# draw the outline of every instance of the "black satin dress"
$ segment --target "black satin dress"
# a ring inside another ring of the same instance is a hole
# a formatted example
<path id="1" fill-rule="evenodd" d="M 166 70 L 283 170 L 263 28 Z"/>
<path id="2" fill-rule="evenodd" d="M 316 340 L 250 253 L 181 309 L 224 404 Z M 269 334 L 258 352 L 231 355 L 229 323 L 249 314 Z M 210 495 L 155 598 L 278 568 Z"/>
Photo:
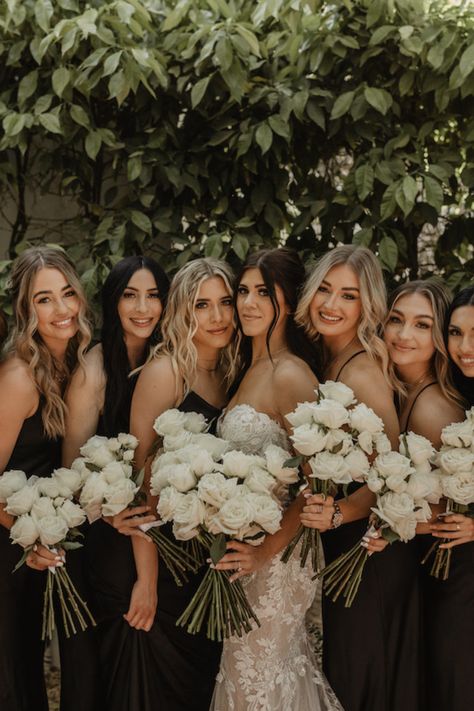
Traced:
<path id="1" fill-rule="evenodd" d="M 100 664 L 106 711 L 208 711 L 221 656 L 221 645 L 207 639 L 204 633 L 194 636 L 176 626 L 176 621 L 189 603 L 205 572 L 205 567 L 181 588 L 176 585 L 166 566 L 160 565 L 158 583 L 158 605 L 154 624 L 149 632 L 133 629 L 123 618 L 129 607 L 131 592 L 136 579 L 136 571 L 130 539 L 120 534 L 105 522 L 99 521 L 91 526 L 87 543 L 89 579 L 99 625 Z M 209 422 L 215 420 L 221 412 L 191 391 L 179 407 L 181 411 L 202 413 Z M 166 526 L 161 529 L 171 536 L 171 528 Z"/>
<path id="2" fill-rule="evenodd" d="M 24 565 L 13 574 L 13 570 L 24 550 L 11 544 L 8 530 L 0 525 L 0 711 L 47 711 L 48 706 L 43 671 L 44 644 L 41 640 L 43 597 L 47 573 L 33 570 Z M 49 475 L 60 463 L 60 440 L 50 440 L 44 433 L 41 412 L 41 402 L 35 414 L 25 420 L 5 471 L 13 469 L 24 471 L 28 477 Z"/>
<path id="3" fill-rule="evenodd" d="M 418 561 L 413 545 L 396 542 L 382 552 L 370 556 L 366 564 L 358 592 L 351 608 L 345 608 L 342 596 L 335 603 L 323 593 L 322 607 L 323 621 L 323 671 L 345 711 L 424 711 L 421 639 L 422 641 L 421 598 L 418 571 Z M 330 563 L 357 543 L 368 529 L 368 518 L 344 524 L 336 529 L 325 532 L 321 535 L 326 563 Z M 354 483 L 349 486 L 349 495 L 363 484 Z"/>

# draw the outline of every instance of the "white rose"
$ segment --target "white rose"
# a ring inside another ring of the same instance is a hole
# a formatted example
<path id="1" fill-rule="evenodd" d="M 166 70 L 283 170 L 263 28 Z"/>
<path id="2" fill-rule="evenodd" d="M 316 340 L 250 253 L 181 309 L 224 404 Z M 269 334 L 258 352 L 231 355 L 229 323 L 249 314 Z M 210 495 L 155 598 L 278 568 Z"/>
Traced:
<path id="1" fill-rule="evenodd" d="M 377 454 L 386 454 L 392 450 L 391 442 L 388 437 L 385 433 L 377 433 L 373 438 L 373 443 Z"/>
<path id="2" fill-rule="evenodd" d="M 121 449 L 121 445 L 117 437 L 110 437 L 112 438 L 107 438 L 108 440 L 107 445 L 110 450 L 111 451 L 115 453 L 119 451 Z"/>
<path id="3" fill-rule="evenodd" d="M 80 449 L 80 454 L 93 464 L 99 468 L 103 467 L 110 462 L 114 461 L 115 457 L 108 445 L 108 438 L 96 435 L 88 440 Z"/>
<path id="4" fill-rule="evenodd" d="M 417 471 L 409 477 L 407 491 L 414 499 L 425 499 L 431 503 L 438 503 L 442 495 L 442 486 L 441 477 L 435 471 L 423 472 Z"/>
<path id="5" fill-rule="evenodd" d="M 411 459 L 415 467 L 422 465 L 429 461 L 435 455 L 435 450 L 431 442 L 426 438 L 409 431 L 408 434 L 400 436 L 400 444 L 399 451 Z M 407 446 L 408 451 L 405 450 Z"/>
<path id="6" fill-rule="evenodd" d="M 253 492 L 259 494 L 271 494 L 277 483 L 274 477 L 262 467 L 254 466 L 245 480 L 246 486 Z"/>
<path id="7" fill-rule="evenodd" d="M 134 450 L 130 449 L 126 450 L 122 453 L 122 460 L 125 462 L 132 462 L 134 458 L 135 455 Z"/>
<path id="8" fill-rule="evenodd" d="M 36 500 L 31 509 L 31 516 L 37 521 L 43 518 L 56 516 L 56 509 L 53 502 L 50 498 L 46 496 L 42 496 Z"/>
<path id="9" fill-rule="evenodd" d="M 379 477 L 376 470 L 373 468 L 371 468 L 368 474 L 366 482 L 368 487 L 373 493 L 377 493 L 381 491 L 384 485 L 384 480 Z"/>
<path id="10" fill-rule="evenodd" d="M 176 530 L 179 535 L 174 534 L 180 540 L 187 540 L 197 534 L 199 526 L 203 523 L 205 514 L 205 506 L 199 498 L 197 491 L 192 491 L 184 495 L 176 509 L 174 519 L 174 523 L 173 532 Z"/>
<path id="11" fill-rule="evenodd" d="M 201 414 L 194 412 L 189 412 L 185 414 L 185 429 L 195 434 L 200 433 L 205 431 L 207 427 L 207 422 L 205 417 Z"/>
<path id="12" fill-rule="evenodd" d="M 456 475 L 442 477 L 442 486 L 444 495 L 459 504 L 466 505 L 474 503 L 474 476 L 472 472 L 468 473 L 462 472 Z"/>
<path id="13" fill-rule="evenodd" d="M 64 540 L 68 532 L 68 526 L 64 518 L 55 514 L 54 516 L 47 516 L 37 519 L 36 523 L 41 543 L 45 546 L 54 545 Z"/>
<path id="14" fill-rule="evenodd" d="M 273 534 L 280 529 L 282 514 L 281 508 L 275 500 L 268 496 L 259 494 L 252 494 L 250 499 L 253 512 L 253 521 L 270 534 Z"/>
<path id="15" fill-rule="evenodd" d="M 449 449 L 444 451 L 440 451 L 437 457 L 437 463 L 445 474 L 455 474 L 459 472 L 469 472 L 472 470 L 474 462 L 474 454 L 466 449 Z"/>
<path id="16" fill-rule="evenodd" d="M 311 456 L 325 449 L 327 441 L 327 434 L 325 430 L 314 424 L 304 424 L 295 428 L 292 435 L 290 437 L 297 452 L 305 456 Z"/>
<path id="17" fill-rule="evenodd" d="M 197 487 L 199 498 L 205 503 L 216 508 L 220 508 L 225 501 L 234 495 L 238 480 L 235 478 L 228 478 L 218 472 L 212 472 L 206 474 L 200 479 Z"/>
<path id="18" fill-rule="evenodd" d="M 125 478 L 129 478 L 125 473 L 122 462 L 115 461 L 109 463 L 103 468 L 101 473 L 107 484 L 113 484 L 117 482 L 121 481 Z M 132 471 L 131 466 L 129 470 L 131 476 Z"/>
<path id="19" fill-rule="evenodd" d="M 287 414 L 286 418 L 294 428 L 299 427 L 303 425 L 308 425 L 312 424 L 313 420 L 313 410 L 316 406 L 318 402 L 305 402 L 299 404 L 292 412 Z"/>
<path id="20" fill-rule="evenodd" d="M 193 438 L 193 435 L 185 430 L 182 430 L 174 434 L 168 434 L 164 436 L 163 441 L 163 447 L 165 451 L 175 451 L 185 447 L 191 443 Z"/>
<path id="21" fill-rule="evenodd" d="M 387 479 L 392 476 L 397 479 L 407 479 L 409 475 L 415 471 L 409 459 L 403 455 L 395 451 L 391 451 L 386 454 L 378 455 L 372 464 L 378 470 L 378 475 L 385 479 Z"/>
<path id="22" fill-rule="evenodd" d="M 287 485 L 297 482 L 299 478 L 298 469 L 297 467 L 285 467 L 284 464 L 290 457 L 289 453 L 277 445 L 269 445 L 266 449 L 264 454 L 268 471 L 280 482 Z"/>
<path id="23" fill-rule="evenodd" d="M 170 435 L 174 436 L 182 431 L 185 428 L 186 414 L 175 408 L 166 411 L 157 418 L 154 423 L 153 428 L 157 434 L 161 436 Z"/>
<path id="24" fill-rule="evenodd" d="M 353 447 L 345 456 L 345 463 L 350 473 L 351 477 L 354 481 L 363 482 L 367 477 L 370 467 L 370 463 L 365 453 L 357 447 Z"/>
<path id="25" fill-rule="evenodd" d="M 470 447 L 474 439 L 474 430 L 473 423 L 468 419 L 458 423 L 453 423 L 443 428 L 441 435 L 441 440 L 445 446 L 462 447 Z"/>
<path id="26" fill-rule="evenodd" d="M 334 453 L 343 455 L 347 454 L 353 445 L 352 436 L 346 431 L 339 429 L 329 430 L 327 436 L 326 449 Z"/>
<path id="27" fill-rule="evenodd" d="M 324 481 L 332 481 L 337 484 L 347 484 L 352 481 L 352 477 L 346 462 L 345 458 L 341 455 L 328 452 L 321 452 L 312 457 L 309 462 L 314 477 Z"/>
<path id="28" fill-rule="evenodd" d="M 404 542 L 406 542 L 414 538 L 416 534 L 416 530 L 417 524 L 419 520 L 415 514 L 399 520 L 394 523 L 393 528 L 394 532 L 398 534 L 399 538 Z"/>
<path id="29" fill-rule="evenodd" d="M 102 516 L 113 516 L 124 510 L 132 502 L 137 491 L 138 487 L 131 479 L 124 479 L 123 480 L 107 486 L 104 496 L 105 501 L 102 506 Z"/>
<path id="30" fill-rule="evenodd" d="M 53 501 L 54 506 L 56 509 L 61 507 L 64 502 L 64 501 L 69 500 L 71 499 L 63 497 L 59 496 L 61 497 L 56 497 Z"/>
<path id="31" fill-rule="evenodd" d="M 259 456 L 253 455 L 249 455 L 237 450 L 233 450 L 224 454 L 222 460 L 224 473 L 229 477 L 236 477 L 240 479 L 244 479 L 248 476 L 253 466 L 265 466 L 265 459 Z"/>
<path id="32" fill-rule="evenodd" d="M 319 385 L 319 392 L 326 398 L 334 400 L 339 402 L 346 408 L 357 402 L 354 396 L 354 392 L 347 386 L 341 382 L 335 381 L 327 381 Z"/>
<path id="33" fill-rule="evenodd" d="M 383 422 L 380 417 L 377 416 L 373 410 L 363 403 L 359 403 L 355 408 L 350 411 L 350 420 L 351 428 L 359 432 L 367 431 L 374 435 L 382 432 L 384 427 Z"/>
<path id="34" fill-rule="evenodd" d="M 157 454 L 152 462 L 151 467 L 151 472 L 154 473 L 159 471 L 162 469 L 175 464 L 181 463 L 181 459 L 178 453 L 174 451 L 168 452 L 161 452 Z"/>
<path id="35" fill-rule="evenodd" d="M 84 512 L 80 506 L 67 499 L 57 511 L 58 515 L 64 518 L 69 528 L 73 528 L 79 526 L 86 520 L 86 516 Z"/>
<path id="36" fill-rule="evenodd" d="M 89 477 L 85 483 L 81 491 L 79 500 L 80 504 L 85 511 L 90 523 L 102 516 L 101 509 L 105 493 L 107 489 L 107 483 L 100 474 L 94 472 Z"/>
<path id="37" fill-rule="evenodd" d="M 427 500 L 423 498 L 419 499 L 415 499 L 415 507 L 416 505 L 415 514 L 416 520 L 419 522 L 425 522 L 429 521 L 432 515 L 432 511 L 430 506 Z"/>
<path id="38" fill-rule="evenodd" d="M 84 458 L 78 457 L 72 462 L 71 467 L 74 471 L 78 472 L 81 478 L 81 486 L 87 479 L 91 473 L 90 469 L 88 468 Z"/>
<path id="39" fill-rule="evenodd" d="M 325 427 L 333 429 L 338 429 L 349 422 L 349 414 L 345 407 L 339 402 L 335 400 L 324 399 L 313 408 L 313 419 L 315 423 L 323 425 Z"/>
<path id="40" fill-rule="evenodd" d="M 35 502 L 39 498 L 39 493 L 36 485 L 33 485 L 28 482 L 25 486 L 8 497 L 5 509 L 6 512 L 14 516 L 18 516 L 29 513 Z"/>
<path id="41" fill-rule="evenodd" d="M 369 455 L 373 454 L 373 443 L 374 439 L 372 434 L 367 431 L 359 433 L 357 437 L 357 441 L 359 446 L 363 451 Z"/>
<path id="42" fill-rule="evenodd" d="M 195 487 L 197 483 L 197 480 L 189 464 L 183 463 L 174 466 L 168 475 L 168 480 L 170 485 L 175 487 L 179 492 L 186 493 Z"/>
<path id="43" fill-rule="evenodd" d="M 39 493 L 44 496 L 49 497 L 53 499 L 59 496 L 64 496 L 70 493 L 70 491 L 68 487 L 61 486 L 60 481 L 56 480 L 52 477 L 40 477 L 37 483 Z"/>
<path id="44" fill-rule="evenodd" d="M 162 521 L 166 523 L 170 521 L 174 518 L 177 509 L 185 495 L 179 492 L 173 487 L 168 486 L 162 489 L 157 506 L 157 512 Z"/>
<path id="45" fill-rule="evenodd" d="M 231 536 L 239 537 L 240 532 L 248 528 L 254 517 L 254 510 L 252 506 L 250 498 L 246 495 L 235 496 L 225 502 L 220 509 L 214 518 L 214 523 L 218 530 Z"/>
<path id="46" fill-rule="evenodd" d="M 186 462 L 191 466 L 192 470 L 197 477 L 201 477 L 206 473 L 213 471 L 215 464 L 213 458 L 207 450 L 192 444 L 191 444 L 180 450 L 179 455 L 181 461 Z"/>
<path id="47" fill-rule="evenodd" d="M 172 465 L 168 465 L 158 469 L 151 475 L 150 482 L 150 491 L 153 496 L 160 495 L 163 489 L 170 485 L 169 476 L 174 470 L 176 464 Z"/>
<path id="48" fill-rule="evenodd" d="M 372 509 L 382 520 L 386 521 L 393 530 L 405 541 L 413 538 L 416 532 L 416 525 L 417 521 L 414 513 L 415 503 L 412 497 L 405 492 L 399 493 L 389 492 L 381 496 L 377 497 L 377 507 Z"/>
<path id="49" fill-rule="evenodd" d="M 210 434 L 203 433 L 192 435 L 191 443 L 203 448 L 208 451 L 211 456 L 216 460 L 220 459 L 229 448 L 229 443 L 225 440 Z"/>
<path id="50" fill-rule="evenodd" d="M 117 438 L 121 446 L 124 448 L 133 450 L 137 448 L 139 442 L 136 437 L 129 433 L 119 433 Z"/>
<path id="51" fill-rule="evenodd" d="M 35 522 L 31 516 L 27 514 L 20 515 L 10 529 L 10 538 L 14 544 L 17 544 L 24 548 L 31 546 L 36 542 L 39 536 L 39 532 Z"/>
<path id="52" fill-rule="evenodd" d="M 52 477 L 58 484 L 61 491 L 68 492 L 72 495 L 80 489 L 82 482 L 81 474 L 76 470 L 63 467 L 52 472 Z M 68 494 L 66 493 L 62 493 L 63 496 Z"/>
<path id="53" fill-rule="evenodd" d="M 6 500 L 16 492 L 26 485 L 27 481 L 26 475 L 23 471 L 15 470 L 10 470 L 3 473 L 0 477 L 0 503 L 6 503 Z"/>

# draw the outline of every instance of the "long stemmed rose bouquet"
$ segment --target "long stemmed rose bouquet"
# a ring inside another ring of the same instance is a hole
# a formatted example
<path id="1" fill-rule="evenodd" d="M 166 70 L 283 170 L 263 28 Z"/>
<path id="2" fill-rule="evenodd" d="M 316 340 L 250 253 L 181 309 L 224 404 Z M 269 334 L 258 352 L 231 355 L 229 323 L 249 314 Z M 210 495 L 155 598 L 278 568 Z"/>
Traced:
<path id="1" fill-rule="evenodd" d="M 390 443 L 383 431 L 383 421 L 369 408 L 363 404 L 357 404 L 352 390 L 341 382 L 328 381 L 315 389 L 316 401 L 301 403 L 287 418 L 294 428 L 291 438 L 298 456 L 288 463 L 294 464 L 307 462 L 311 470 L 309 477 L 310 488 L 312 493 L 326 496 L 336 492 L 339 486 L 347 487 L 352 481 L 364 482 L 370 468 L 369 455 L 390 451 Z M 286 563 L 301 540 L 300 554 L 301 564 L 303 568 L 310 554 L 313 571 L 317 574 L 321 569 L 319 557 L 320 533 L 315 529 L 301 526 L 296 536 L 283 553 L 282 560 Z"/>
<path id="2" fill-rule="evenodd" d="M 77 528 L 87 519 L 84 510 L 73 500 L 75 492 L 81 487 L 81 475 L 77 471 L 62 468 L 54 471 L 50 477 L 32 477 L 28 479 L 23 471 L 7 471 L 0 478 L 0 502 L 5 504 L 5 511 L 16 518 L 10 532 L 12 543 L 20 545 L 24 549 L 24 553 L 15 570 L 25 563 L 27 555 L 40 543 L 56 554 L 59 550 L 70 550 L 82 546 L 77 539 L 82 535 Z M 95 622 L 86 604 L 75 587 L 67 571 L 66 565 L 48 568 L 46 588 L 44 596 L 42 638 L 52 638 L 55 627 L 54 595 L 59 601 L 64 630 L 67 637 Z"/>
<path id="3" fill-rule="evenodd" d="M 99 518 L 117 515 L 129 506 L 143 503 L 144 496 L 140 490 L 144 472 L 135 473 L 132 464 L 138 441 L 132 434 L 121 433 L 116 437 L 109 438 L 96 435 L 90 438 L 80 449 L 81 456 L 73 462 L 72 467 L 81 472 L 83 483 L 79 501 L 91 523 Z M 157 546 L 161 558 L 170 570 L 178 585 L 182 585 L 188 570 L 196 570 L 196 565 L 193 559 L 179 546 L 168 540 L 156 527 L 152 527 L 148 524 L 140 528 L 150 536 Z"/>
<path id="4" fill-rule="evenodd" d="M 279 500 L 282 488 L 298 480 L 297 469 L 284 466 L 289 454 L 277 446 L 269 446 L 263 456 L 248 455 L 236 450 L 228 451 L 229 446 L 226 441 L 204 432 L 181 436 L 180 432 L 164 436 L 164 451 L 157 456 L 152 468 L 151 489 L 153 494 L 159 495 L 158 512 L 163 522 L 172 522 L 174 536 L 179 540 L 196 539 L 206 549 L 213 564 L 217 564 L 226 552 L 227 541 L 235 539 L 257 545 L 266 533 L 273 534 L 280 528 L 282 512 Z M 209 566 L 195 595 L 177 622 L 192 634 L 198 633 L 206 622 L 207 635 L 210 639 L 221 640 L 233 634 L 240 635 L 251 630 L 253 622 L 260 624 L 247 599 L 240 580 L 229 583 L 230 573 Z M 162 415 L 156 428 L 162 431 L 175 426 L 176 410 Z M 184 441 L 184 447 L 176 446 Z"/>
<path id="5" fill-rule="evenodd" d="M 462 422 L 451 424 L 444 428 L 441 435 L 442 445 L 434 460 L 440 476 L 442 492 L 447 501 L 446 514 L 453 513 L 460 513 L 474 518 L 474 407 L 465 413 L 467 418 Z M 449 575 L 452 550 L 440 548 L 440 544 L 449 542 L 449 539 L 440 539 L 435 542 L 424 559 L 423 564 L 435 553 L 430 575 L 446 581 Z"/>
<path id="6" fill-rule="evenodd" d="M 430 503 L 438 503 L 441 495 L 440 479 L 432 470 L 430 462 L 435 452 L 431 442 L 425 438 L 410 432 L 400 436 L 399 452 L 391 451 L 381 454 L 376 457 L 365 478 L 368 487 L 376 496 L 376 506 L 372 508 L 370 526 L 366 535 L 372 535 L 377 532 L 390 543 L 397 541 L 407 542 L 415 536 L 418 522 L 427 522 L 431 515 Z M 329 565 L 318 575 L 324 580 L 324 591 L 334 602 L 341 594 L 345 601 L 345 607 L 351 607 L 357 593 L 367 561 L 371 553 L 367 551 L 363 539 Z"/>

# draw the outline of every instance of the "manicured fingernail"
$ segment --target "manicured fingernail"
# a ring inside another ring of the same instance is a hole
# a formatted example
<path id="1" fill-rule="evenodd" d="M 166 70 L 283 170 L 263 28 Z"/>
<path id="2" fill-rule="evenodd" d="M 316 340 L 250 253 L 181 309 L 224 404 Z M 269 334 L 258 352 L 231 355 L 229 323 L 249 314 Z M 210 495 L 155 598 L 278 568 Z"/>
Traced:
<path id="1" fill-rule="evenodd" d="M 206 561 L 208 563 L 212 563 L 212 559 L 211 558 L 207 558 Z"/>
<path id="2" fill-rule="evenodd" d="M 60 556 L 55 556 L 55 560 L 57 561 L 61 561 L 62 559 L 62 557 Z"/>
<path id="3" fill-rule="evenodd" d="M 60 561 L 56 563 L 56 567 L 61 567 L 65 564 L 61 561 Z"/>
<path id="4" fill-rule="evenodd" d="M 367 536 L 363 536 L 362 540 L 366 542 L 370 541 L 369 540 L 369 537 Z"/>
<path id="5" fill-rule="evenodd" d="M 361 541 L 360 545 L 362 546 L 360 547 L 368 548 L 368 542 L 364 541 Z"/>
<path id="6" fill-rule="evenodd" d="M 216 570 L 216 568 L 215 564 L 211 562 L 209 566 L 210 568 L 214 570 L 215 568 Z"/>
<path id="7" fill-rule="evenodd" d="M 307 499 L 311 497 L 311 493 L 304 493 L 303 495 L 305 499 Z"/>

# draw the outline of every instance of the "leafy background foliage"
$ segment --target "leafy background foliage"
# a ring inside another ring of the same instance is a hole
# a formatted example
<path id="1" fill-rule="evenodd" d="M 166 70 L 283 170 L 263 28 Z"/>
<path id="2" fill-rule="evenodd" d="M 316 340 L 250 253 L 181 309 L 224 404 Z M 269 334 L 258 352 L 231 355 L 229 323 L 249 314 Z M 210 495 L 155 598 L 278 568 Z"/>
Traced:
<path id="1" fill-rule="evenodd" d="M 301 251 L 307 263 L 339 242 L 365 244 L 376 251 L 390 280 L 440 273 L 455 289 L 470 282 L 474 274 L 473 219 L 474 153 L 474 10 L 472 2 L 451 4 L 418 0 L 258 0 L 88 0 L 4 0 L 0 5 L 0 207 L 9 223 L 8 257 L 0 263 L 0 296 L 4 293 L 10 260 L 33 242 L 57 242 L 67 249 L 81 270 L 89 295 L 94 295 L 114 263 L 126 254 L 145 252 L 158 258 L 170 272 L 198 254 L 227 257 L 235 265 L 256 247 L 287 244 Z M 34 219 L 31 198 L 57 194 L 58 213 Z"/>

